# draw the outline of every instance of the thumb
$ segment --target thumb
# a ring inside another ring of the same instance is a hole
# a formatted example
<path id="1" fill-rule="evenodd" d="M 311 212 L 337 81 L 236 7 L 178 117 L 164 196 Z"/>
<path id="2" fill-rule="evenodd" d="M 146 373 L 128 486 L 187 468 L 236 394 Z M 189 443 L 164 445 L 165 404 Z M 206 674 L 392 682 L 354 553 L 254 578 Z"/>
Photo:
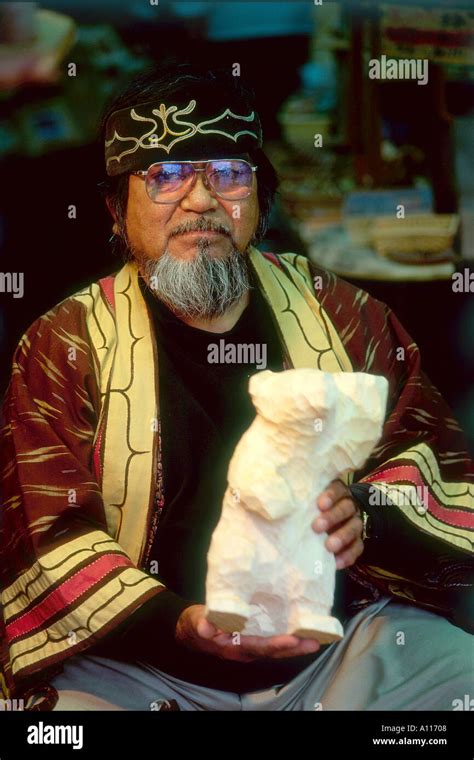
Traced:
<path id="1" fill-rule="evenodd" d="M 207 639 L 211 639 L 218 633 L 218 629 L 203 616 L 201 616 L 198 621 L 196 626 L 196 630 L 197 634 L 203 638 Z"/>

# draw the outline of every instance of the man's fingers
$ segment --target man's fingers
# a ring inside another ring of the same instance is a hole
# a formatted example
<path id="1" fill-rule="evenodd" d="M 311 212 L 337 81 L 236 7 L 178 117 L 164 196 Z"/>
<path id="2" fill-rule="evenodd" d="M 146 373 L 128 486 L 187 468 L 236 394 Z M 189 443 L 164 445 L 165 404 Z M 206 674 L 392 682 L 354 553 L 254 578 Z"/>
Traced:
<path id="1" fill-rule="evenodd" d="M 360 538 L 362 534 L 362 521 L 359 516 L 355 516 L 344 523 L 344 525 L 332 533 L 328 538 L 325 543 L 327 549 L 332 552 L 338 554 L 346 547 L 353 543 L 354 540 Z"/>
<path id="2" fill-rule="evenodd" d="M 350 497 L 350 492 L 347 486 L 340 480 L 333 480 L 330 484 L 317 499 L 317 504 L 320 510 L 324 511 L 330 508 L 343 497 Z"/>
<path id="3" fill-rule="evenodd" d="M 341 569 L 352 566 L 363 552 L 364 550 L 364 545 L 362 539 L 358 538 L 360 539 L 356 539 L 350 547 L 336 557 L 336 568 Z"/>
<path id="4" fill-rule="evenodd" d="M 241 644 L 247 646 L 260 646 L 264 644 L 268 647 L 279 648 L 288 648 L 293 647 L 298 644 L 301 640 L 299 637 L 289 634 L 284 634 L 280 635 L 266 637 L 262 636 L 241 635 Z"/>
<path id="5" fill-rule="evenodd" d="M 242 651 L 247 655 L 251 655 L 255 657 L 260 657 L 277 659 L 307 654 L 317 651 L 320 646 L 318 642 L 313 640 L 308 641 L 303 641 L 296 646 L 288 647 L 278 647 L 274 645 L 265 645 L 259 646 L 242 645 Z"/>
<path id="6" fill-rule="evenodd" d="M 232 634 L 224 632 L 220 632 L 212 638 L 212 642 L 217 644 L 222 647 L 232 645 L 233 643 Z"/>
<path id="7" fill-rule="evenodd" d="M 305 654 L 317 651 L 320 646 L 318 642 L 312 639 L 303 639 L 293 636 L 258 637 L 242 636 L 240 645 L 245 653 L 252 654 L 262 657 L 279 658 L 293 656 L 296 654 Z"/>
<path id="8" fill-rule="evenodd" d="M 272 656 L 276 659 L 280 659 L 290 657 L 299 656 L 307 654 L 314 653 L 320 649 L 320 644 L 316 640 L 312 640 L 308 643 L 306 642 L 295 648 L 287 650 L 277 652 Z"/>
<path id="9" fill-rule="evenodd" d="M 211 639 L 217 635 L 218 629 L 204 617 L 199 617 L 201 618 L 197 621 L 196 628 L 198 635 L 205 639 Z"/>
<path id="10" fill-rule="evenodd" d="M 321 645 L 316 641 L 288 634 L 268 637 L 243 635 L 236 637 L 235 632 L 229 633 L 215 626 L 204 617 L 204 605 L 192 605 L 183 611 L 179 619 L 176 629 L 177 640 L 188 648 L 195 649 L 215 655 L 221 658 L 247 662 L 260 658 L 278 658 L 295 656 L 317 651 Z"/>
<path id="11" fill-rule="evenodd" d="M 213 651 L 220 657 L 245 662 L 249 662 L 259 658 L 279 659 L 289 657 L 298 656 L 315 652 L 320 648 L 320 643 L 313 639 L 303 638 L 292 635 L 283 635 L 270 637 L 242 635 L 239 640 L 233 641 L 233 634 L 219 633 L 204 645 L 208 651 Z"/>
<path id="12" fill-rule="evenodd" d="M 291 635 L 284 635 L 269 637 L 245 635 L 240 635 L 239 644 L 233 644 L 232 634 L 228 633 L 222 633 L 213 637 L 213 641 L 220 646 L 226 646 L 230 644 L 241 647 L 241 649 L 250 652 L 255 652 L 259 653 L 264 650 L 271 651 L 277 651 L 283 649 L 290 649 L 295 647 L 303 640 L 298 637 Z"/>
<path id="13" fill-rule="evenodd" d="M 316 533 L 329 532 L 334 527 L 353 516 L 356 512 L 355 504 L 351 498 L 342 498 L 332 508 L 325 511 L 313 521 L 312 526 Z"/>
<path id="14" fill-rule="evenodd" d="M 247 653 L 243 651 L 239 645 L 227 645 L 214 652 L 218 657 L 228 660 L 233 660 L 243 662 L 251 662 L 257 659 L 259 657 L 256 655 Z"/>
<path id="15" fill-rule="evenodd" d="M 260 656 L 273 656 L 274 653 L 281 651 L 289 650 L 297 647 L 302 640 L 296 636 L 290 635 L 284 635 L 267 637 L 259 636 L 253 636 L 243 635 L 240 639 L 240 645 L 245 652 L 251 653 Z"/>
<path id="16" fill-rule="evenodd" d="M 325 543 L 326 548 L 336 555 L 336 567 L 340 569 L 352 565 L 363 550 L 362 533 L 363 523 L 356 505 L 346 485 L 340 479 L 332 482 L 317 500 L 321 513 L 312 523 L 313 530 L 317 533 L 329 533 L 328 537 Z"/>

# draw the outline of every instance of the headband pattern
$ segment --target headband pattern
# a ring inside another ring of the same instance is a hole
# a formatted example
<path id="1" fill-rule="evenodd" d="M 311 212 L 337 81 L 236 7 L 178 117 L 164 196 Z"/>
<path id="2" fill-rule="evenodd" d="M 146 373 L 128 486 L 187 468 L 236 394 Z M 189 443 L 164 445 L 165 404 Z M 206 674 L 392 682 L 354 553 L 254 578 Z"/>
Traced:
<path id="1" fill-rule="evenodd" d="M 149 164 L 169 156 L 173 158 L 182 159 L 187 151 L 209 150 L 216 151 L 228 149 L 231 143 L 244 151 L 250 147 L 262 147 L 262 133 L 259 118 L 254 110 L 247 115 L 235 113 L 229 106 L 215 117 L 192 121 L 184 118 L 196 110 L 197 102 L 194 98 L 185 107 L 167 106 L 163 103 L 156 107 L 156 100 L 133 108 L 120 109 L 109 116 L 106 128 L 105 152 L 107 173 L 111 176 L 133 170 L 146 168 Z M 176 146 L 180 143 L 193 140 L 192 147 Z M 149 150 L 155 151 L 155 156 L 150 160 Z M 203 113 L 203 109 L 198 108 L 198 113 Z M 142 131 L 144 122 L 148 126 Z"/>

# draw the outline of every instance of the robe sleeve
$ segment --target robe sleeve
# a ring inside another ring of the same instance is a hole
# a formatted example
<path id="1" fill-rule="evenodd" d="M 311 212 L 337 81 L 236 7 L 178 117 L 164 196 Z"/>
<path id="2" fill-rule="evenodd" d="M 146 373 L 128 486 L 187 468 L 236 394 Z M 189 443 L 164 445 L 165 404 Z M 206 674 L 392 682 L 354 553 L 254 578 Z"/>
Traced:
<path id="1" fill-rule="evenodd" d="M 313 268 L 313 274 L 321 277 L 323 284 L 318 296 L 333 319 L 352 362 L 354 370 L 385 376 L 389 382 L 389 396 L 385 422 L 381 439 L 362 469 L 354 474 L 353 483 L 359 486 L 354 493 L 372 519 L 373 532 L 366 542 L 364 552 L 348 574 L 362 587 L 379 595 L 383 593 L 441 614 L 467 630 L 474 630 L 474 573 L 473 550 L 474 526 L 474 470 L 461 427 L 447 404 L 422 369 L 420 350 L 389 307 L 323 270 Z"/>
<path id="2" fill-rule="evenodd" d="M 68 298 L 34 323 L 23 336 L 14 355 L 11 380 L 4 401 L 1 455 L 0 591 L 1 595 L 0 637 L 1 685 L 6 696 L 17 695 L 32 684 L 42 682 L 68 658 L 90 647 L 127 618 L 141 604 L 167 590 L 159 580 L 137 568 L 121 547 L 109 533 L 100 488 L 91 462 L 100 399 L 96 379 L 97 358 L 89 341 L 82 304 Z"/>
<path id="3" fill-rule="evenodd" d="M 390 382 L 385 422 L 380 440 L 362 469 L 352 474 L 352 493 L 370 519 L 371 532 L 358 562 L 346 571 L 354 593 L 353 610 L 385 594 L 440 614 L 467 630 L 474 631 L 474 468 L 461 427 L 449 407 L 424 372 L 419 348 L 388 306 L 330 272 L 307 261 L 304 266 L 313 284 L 313 293 L 338 332 L 354 371 L 383 375 Z"/>

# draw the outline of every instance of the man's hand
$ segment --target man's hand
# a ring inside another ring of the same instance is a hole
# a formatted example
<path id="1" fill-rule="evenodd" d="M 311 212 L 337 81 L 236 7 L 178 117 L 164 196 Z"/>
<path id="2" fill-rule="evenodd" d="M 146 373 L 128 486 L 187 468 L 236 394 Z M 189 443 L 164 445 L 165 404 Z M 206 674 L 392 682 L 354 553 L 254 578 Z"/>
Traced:
<path id="1" fill-rule="evenodd" d="M 362 530 L 363 524 L 358 507 L 346 485 L 341 480 L 334 480 L 322 494 L 317 498 L 317 504 L 322 513 L 311 525 L 317 534 L 327 532 L 329 536 L 325 543 L 326 548 L 335 554 L 336 560 L 336 567 L 340 569 L 351 566 L 363 552 Z"/>
<path id="2" fill-rule="evenodd" d="M 307 654 L 318 651 L 320 644 L 313 639 L 305 639 L 292 635 L 284 635 L 269 637 L 240 635 L 240 644 L 233 643 L 233 637 L 231 633 L 226 633 L 217 628 L 204 617 L 205 605 L 191 605 L 182 612 L 178 620 L 175 635 L 177 641 L 191 649 L 211 654 L 221 658 L 243 662 L 247 662 L 260 658 L 272 658 L 277 659 Z"/>
<path id="3" fill-rule="evenodd" d="M 183 611 L 178 620 L 175 634 L 176 640 L 188 648 L 207 653 L 226 659 L 247 662 L 260 658 L 269 658 L 278 659 L 316 652 L 321 646 L 315 639 L 303 639 L 293 635 L 284 635 L 268 637 L 240 635 L 240 644 L 234 644 L 232 635 L 217 628 L 204 617 L 205 605 L 192 605 Z M 327 549 L 335 554 L 337 569 L 352 565 L 363 551 L 362 532 L 363 525 L 358 507 L 349 490 L 341 480 L 334 480 L 318 498 L 317 503 L 322 514 L 311 524 L 316 533 L 329 533 L 326 543 Z"/>

